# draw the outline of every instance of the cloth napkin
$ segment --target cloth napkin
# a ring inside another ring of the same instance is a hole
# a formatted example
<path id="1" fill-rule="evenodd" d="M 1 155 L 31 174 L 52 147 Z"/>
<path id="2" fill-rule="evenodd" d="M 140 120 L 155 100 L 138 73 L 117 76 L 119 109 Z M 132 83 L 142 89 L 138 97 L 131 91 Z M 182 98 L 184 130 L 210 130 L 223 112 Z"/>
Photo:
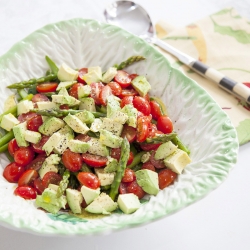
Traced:
<path id="1" fill-rule="evenodd" d="M 234 8 L 228 8 L 222 10 L 194 23 L 189 24 L 185 27 L 179 28 L 175 28 L 161 19 L 156 25 L 157 36 L 174 47 L 211 67 L 221 72 L 225 75 L 234 80 L 250 86 L 250 22 L 238 14 Z M 168 53 L 161 50 L 171 63 L 172 66 L 179 69 L 186 75 L 194 80 L 207 91 L 220 106 L 229 116 L 233 124 L 236 128 L 240 145 L 244 144 L 250 141 L 250 106 L 243 101 L 240 101 L 222 89 L 215 83 L 197 74 Z"/>

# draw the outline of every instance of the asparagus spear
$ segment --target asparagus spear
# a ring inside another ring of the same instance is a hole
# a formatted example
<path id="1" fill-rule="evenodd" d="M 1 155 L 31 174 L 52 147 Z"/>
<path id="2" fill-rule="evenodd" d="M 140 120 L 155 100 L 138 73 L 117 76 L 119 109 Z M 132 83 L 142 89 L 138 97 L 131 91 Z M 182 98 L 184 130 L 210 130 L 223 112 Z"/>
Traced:
<path id="1" fill-rule="evenodd" d="M 159 134 L 156 136 L 152 138 L 148 138 L 146 139 L 146 143 L 156 144 L 161 143 L 163 143 L 174 139 L 177 135 L 177 133 L 173 132 L 169 134 Z"/>
<path id="2" fill-rule="evenodd" d="M 12 129 L 10 132 L 9 132 L 0 139 L 0 146 L 3 150 L 3 146 L 8 147 L 5 145 L 8 145 L 8 142 L 15 137 L 14 136 Z"/>
<path id="3" fill-rule="evenodd" d="M 49 75 L 38 78 L 34 78 L 26 81 L 22 81 L 17 83 L 12 84 L 8 86 L 6 86 L 10 89 L 21 89 L 28 88 L 36 84 L 47 82 L 54 80 L 58 79 L 57 78 L 57 74 L 51 73 L 53 74 L 49 74 Z"/>
<path id="4" fill-rule="evenodd" d="M 38 114 L 44 116 L 51 116 L 58 117 L 67 116 L 69 114 L 74 115 L 83 111 L 84 110 L 72 110 L 74 109 L 63 110 L 55 108 L 51 108 L 53 109 L 48 109 L 40 110 L 36 109 L 30 110 L 30 111 Z M 106 114 L 98 112 L 92 112 L 92 113 L 96 118 L 101 117 L 105 117 L 106 115 Z"/>
<path id="5" fill-rule="evenodd" d="M 59 186 L 57 192 L 57 197 L 59 197 L 63 195 L 67 187 L 68 187 L 70 174 L 69 170 L 66 170 L 63 174 L 63 179 L 60 181 Z"/>
<path id="6" fill-rule="evenodd" d="M 117 68 L 117 70 L 121 70 L 125 68 L 126 67 L 127 67 L 136 62 L 143 60 L 147 59 L 146 58 L 142 56 L 132 56 L 130 57 L 125 61 L 119 64 L 120 65 L 117 65 L 113 66 Z"/>
<path id="7" fill-rule="evenodd" d="M 178 148 L 184 151 L 188 154 L 190 154 L 190 150 L 184 145 L 178 136 L 174 137 L 172 140 L 171 138 L 172 143 L 178 146 Z"/>
<path id="8" fill-rule="evenodd" d="M 131 164 L 126 167 L 130 168 L 133 168 L 141 162 L 141 158 L 144 153 L 145 155 L 145 151 L 140 151 L 142 152 L 137 153 L 134 158 Z"/>
<path id="9" fill-rule="evenodd" d="M 53 59 L 51 59 L 47 56 L 45 56 L 45 58 L 52 72 L 52 73 L 57 75 L 58 71 L 59 70 L 54 61 L 51 60 Z"/>
<path id="10" fill-rule="evenodd" d="M 126 137 L 125 137 L 122 142 L 121 147 L 121 156 L 118 165 L 117 171 L 112 184 L 111 183 L 111 187 L 109 195 L 111 197 L 114 201 L 118 193 L 119 186 L 120 184 L 125 171 L 127 162 L 129 157 L 130 149 L 130 145 Z"/>

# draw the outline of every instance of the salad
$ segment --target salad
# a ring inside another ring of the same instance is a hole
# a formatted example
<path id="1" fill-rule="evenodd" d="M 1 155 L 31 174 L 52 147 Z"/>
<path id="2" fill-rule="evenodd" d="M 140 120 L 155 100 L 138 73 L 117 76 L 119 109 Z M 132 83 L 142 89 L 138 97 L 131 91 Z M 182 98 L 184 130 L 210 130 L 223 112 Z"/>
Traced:
<path id="1" fill-rule="evenodd" d="M 191 161 L 188 150 L 174 131 L 171 119 L 167 116 L 165 107 L 160 100 L 149 95 L 151 87 L 145 76 L 125 71 L 126 67 L 145 58 L 141 56 L 133 56 L 120 64 L 109 68 L 104 73 L 99 66 L 75 70 L 63 63 L 59 68 L 47 55 L 46 60 L 50 68 L 43 77 L 8 85 L 9 89 L 16 89 L 15 95 L 9 97 L 5 103 L 4 113 L 0 117 L 1 134 L 0 143 L 0 152 L 5 152 L 11 162 L 3 169 L 3 177 L 10 183 L 16 183 L 14 194 L 25 199 L 33 199 L 37 207 L 54 214 L 63 211 L 69 211 L 75 214 L 81 214 L 83 210 L 96 214 L 109 214 L 118 209 L 127 214 L 133 213 L 140 208 L 143 197 L 150 195 L 156 195 L 161 190 L 172 184 L 183 170 Z"/>

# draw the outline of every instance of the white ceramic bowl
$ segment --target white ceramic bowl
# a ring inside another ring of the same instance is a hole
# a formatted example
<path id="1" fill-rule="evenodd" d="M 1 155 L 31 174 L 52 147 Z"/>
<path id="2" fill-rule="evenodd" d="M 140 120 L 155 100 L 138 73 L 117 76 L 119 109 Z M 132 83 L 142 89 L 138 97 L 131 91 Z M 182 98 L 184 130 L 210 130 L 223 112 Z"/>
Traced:
<path id="1" fill-rule="evenodd" d="M 48 68 L 44 58 L 47 54 L 59 65 L 64 62 L 73 68 L 95 66 L 100 65 L 104 71 L 109 67 L 126 59 L 132 55 L 144 55 L 147 59 L 125 69 L 130 72 L 145 75 L 152 86 L 151 95 L 160 97 L 167 107 L 169 115 L 174 123 L 174 127 L 182 140 L 191 151 L 192 162 L 171 186 L 159 192 L 157 196 L 151 197 L 150 201 L 142 205 L 140 209 L 131 215 L 115 214 L 97 219 L 88 219 L 80 218 L 70 215 L 61 214 L 56 216 L 37 209 L 32 202 L 13 195 L 15 185 L 7 182 L 2 175 L 3 170 L 7 163 L 5 158 L 1 156 L 0 177 L 0 221 L 2 225 L 15 229 L 40 234 L 59 235 L 90 234 L 105 232 L 149 222 L 172 213 L 194 202 L 203 197 L 218 186 L 227 176 L 237 159 L 238 147 L 236 132 L 228 117 L 208 94 L 193 81 L 185 76 L 179 71 L 171 67 L 166 58 L 147 43 L 131 34 L 117 27 L 91 20 L 75 19 L 48 25 L 32 34 L 12 47 L 12 49 L 0 58 L 0 80 L 1 84 L 0 93 L 2 111 L 4 101 L 11 92 L 4 86 L 18 81 L 43 76 Z"/>

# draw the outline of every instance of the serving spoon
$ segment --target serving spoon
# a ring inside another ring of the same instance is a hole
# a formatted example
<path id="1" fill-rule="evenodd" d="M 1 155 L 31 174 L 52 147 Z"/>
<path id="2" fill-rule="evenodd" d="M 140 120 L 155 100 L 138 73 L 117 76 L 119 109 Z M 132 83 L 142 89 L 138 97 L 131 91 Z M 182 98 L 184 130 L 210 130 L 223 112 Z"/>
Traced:
<path id="1" fill-rule="evenodd" d="M 108 5 L 104 11 L 104 15 L 107 22 L 111 24 L 116 25 L 136 35 L 150 43 L 154 44 L 163 49 L 177 58 L 184 64 L 204 77 L 209 79 L 215 82 L 222 88 L 228 92 L 232 94 L 238 98 L 243 100 L 250 104 L 250 88 L 241 83 L 235 81 L 227 77 L 220 72 L 208 66 L 186 54 L 178 50 L 165 42 L 164 42 L 156 37 L 154 26 L 150 17 L 146 10 L 143 7 L 136 3 L 131 1 L 117 1 Z"/>

